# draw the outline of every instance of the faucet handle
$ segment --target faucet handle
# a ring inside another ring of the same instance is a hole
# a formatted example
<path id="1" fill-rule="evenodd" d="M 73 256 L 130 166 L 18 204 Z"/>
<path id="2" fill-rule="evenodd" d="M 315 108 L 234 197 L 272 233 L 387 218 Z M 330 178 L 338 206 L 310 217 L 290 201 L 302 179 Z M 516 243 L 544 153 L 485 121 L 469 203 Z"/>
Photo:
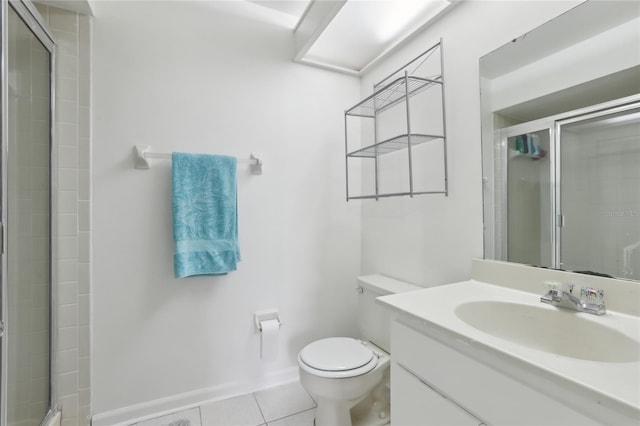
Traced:
<path id="1" fill-rule="evenodd" d="M 604 289 L 599 289 L 587 287 L 582 287 L 580 291 L 581 299 L 584 303 L 587 303 L 596 305 L 600 305 L 604 304 Z"/>
<path id="2" fill-rule="evenodd" d="M 563 285 L 559 282 L 548 280 L 544 282 L 544 286 L 545 294 L 548 294 L 556 290 L 561 290 Z"/>

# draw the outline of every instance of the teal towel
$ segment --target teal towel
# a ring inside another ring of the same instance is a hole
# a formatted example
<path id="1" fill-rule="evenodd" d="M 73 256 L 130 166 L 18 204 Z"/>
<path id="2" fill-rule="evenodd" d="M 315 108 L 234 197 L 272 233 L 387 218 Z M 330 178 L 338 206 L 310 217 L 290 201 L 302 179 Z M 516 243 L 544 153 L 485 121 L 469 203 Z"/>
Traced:
<path id="1" fill-rule="evenodd" d="M 238 243 L 237 208 L 236 176 L 237 160 L 233 157 L 213 155 L 172 153 L 172 197 L 173 231 L 175 243 L 174 270 L 176 278 L 200 275 L 220 275 L 236 270 L 236 265 L 240 258 Z"/>

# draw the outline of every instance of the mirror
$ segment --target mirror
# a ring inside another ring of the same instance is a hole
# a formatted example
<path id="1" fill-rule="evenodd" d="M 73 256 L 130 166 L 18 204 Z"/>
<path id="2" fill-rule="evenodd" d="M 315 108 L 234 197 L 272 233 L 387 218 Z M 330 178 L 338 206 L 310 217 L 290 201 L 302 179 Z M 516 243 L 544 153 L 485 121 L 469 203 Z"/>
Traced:
<path id="1" fill-rule="evenodd" d="M 586 271 L 640 282 L 640 135 L 640 8 L 639 2 L 589 0 L 480 59 L 485 258 L 574 271 Z"/>

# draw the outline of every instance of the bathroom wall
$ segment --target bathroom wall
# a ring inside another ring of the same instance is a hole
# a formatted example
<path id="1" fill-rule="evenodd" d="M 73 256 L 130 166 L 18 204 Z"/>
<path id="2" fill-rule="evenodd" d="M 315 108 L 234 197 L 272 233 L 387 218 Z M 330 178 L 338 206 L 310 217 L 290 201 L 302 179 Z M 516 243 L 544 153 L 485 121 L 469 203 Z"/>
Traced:
<path id="1" fill-rule="evenodd" d="M 275 12 L 248 2 L 130 2 L 98 1 L 94 3 L 93 50 L 93 164 L 94 168 L 92 330 L 92 399 L 95 424 L 105 424 L 276 383 L 297 375 L 296 353 L 307 343 L 320 337 L 357 334 L 355 318 L 355 280 L 360 272 L 360 204 L 344 202 L 343 112 L 346 105 L 357 103 L 361 91 L 356 78 L 293 63 L 292 27 L 281 24 Z M 170 207 L 170 162 L 155 159 L 150 170 L 133 169 L 133 144 L 150 144 L 154 152 L 178 151 L 232 155 L 246 159 L 254 151 L 264 155 L 264 174 L 251 176 L 246 165 L 238 168 L 239 235 L 242 258 L 237 271 L 226 276 L 179 279 L 173 278 L 173 246 Z M 278 357 L 273 363 L 260 360 L 260 338 L 253 323 L 253 311 L 278 307 L 282 321 Z"/>
<path id="2" fill-rule="evenodd" d="M 449 179 L 449 196 L 431 195 L 383 199 L 362 202 L 362 273 L 379 272 L 396 278 L 426 286 L 438 285 L 468 279 L 471 272 L 471 258 L 483 256 L 482 189 L 479 66 L 479 58 L 580 3 L 576 1 L 541 2 L 537 1 L 479 1 L 463 2 L 370 71 L 362 79 L 362 95 L 370 94 L 375 83 L 434 44 L 442 37 L 444 41 L 444 67 Z"/>
<path id="3" fill-rule="evenodd" d="M 38 4 L 38 10 L 48 25 L 56 42 L 55 73 L 56 77 L 55 122 L 55 143 L 53 176 L 55 195 L 53 218 L 56 223 L 54 227 L 54 279 L 57 283 L 53 297 L 55 317 L 53 323 L 55 329 L 53 378 L 55 400 L 54 405 L 62 410 L 62 425 L 89 425 L 90 409 L 90 361 L 91 228 L 91 199 L 90 86 L 90 48 L 91 20 L 88 16 L 57 8 Z"/>

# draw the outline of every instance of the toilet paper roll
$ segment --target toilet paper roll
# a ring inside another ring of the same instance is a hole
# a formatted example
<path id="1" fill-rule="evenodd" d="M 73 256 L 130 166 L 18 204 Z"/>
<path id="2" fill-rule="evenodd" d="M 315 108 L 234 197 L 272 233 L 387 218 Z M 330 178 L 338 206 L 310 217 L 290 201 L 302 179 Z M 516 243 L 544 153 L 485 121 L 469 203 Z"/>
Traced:
<path id="1" fill-rule="evenodd" d="M 271 319 L 260 322 L 261 330 L 261 359 L 268 361 L 275 360 L 278 354 L 278 335 L 280 323 L 277 319 Z"/>

